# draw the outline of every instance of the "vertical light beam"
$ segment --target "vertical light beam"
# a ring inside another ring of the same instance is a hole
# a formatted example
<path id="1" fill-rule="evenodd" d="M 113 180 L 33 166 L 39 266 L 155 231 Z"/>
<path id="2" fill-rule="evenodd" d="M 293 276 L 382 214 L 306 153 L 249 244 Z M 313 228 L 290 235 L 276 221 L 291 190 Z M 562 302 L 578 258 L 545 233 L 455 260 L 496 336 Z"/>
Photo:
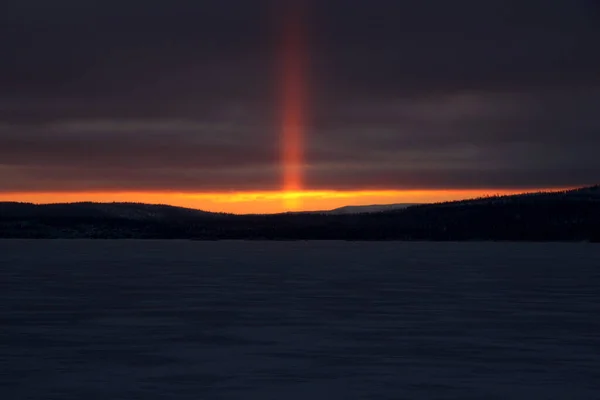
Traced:
<path id="1" fill-rule="evenodd" d="M 281 149 L 283 177 L 283 189 L 287 196 L 285 196 L 286 208 L 298 208 L 300 197 L 293 194 L 300 192 L 303 188 L 304 138 L 307 86 L 306 78 L 307 56 L 306 36 L 304 20 L 304 11 L 302 6 L 297 5 L 301 2 L 295 2 L 296 6 L 288 6 L 285 11 L 283 22 L 282 49 L 282 73 L 281 77 L 282 97 L 282 140 Z"/>

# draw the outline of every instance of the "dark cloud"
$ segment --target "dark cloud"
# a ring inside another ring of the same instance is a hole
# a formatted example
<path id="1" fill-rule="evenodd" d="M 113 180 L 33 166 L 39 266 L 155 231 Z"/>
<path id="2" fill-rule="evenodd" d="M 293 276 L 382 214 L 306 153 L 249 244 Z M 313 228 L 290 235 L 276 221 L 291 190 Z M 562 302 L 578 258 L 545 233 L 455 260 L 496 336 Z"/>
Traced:
<path id="1" fill-rule="evenodd" d="M 594 0 L 414 0 L 325 0 L 306 1 L 311 53 L 309 127 L 307 134 L 307 185 L 317 188 L 415 188 L 564 186 L 598 182 L 600 164 L 593 149 L 600 147 L 600 55 L 600 5 Z M 0 10 L 0 191 L 88 189 L 257 190 L 279 188 L 279 147 L 278 47 L 284 15 L 281 1 L 221 0 L 140 1 L 4 0 Z"/>

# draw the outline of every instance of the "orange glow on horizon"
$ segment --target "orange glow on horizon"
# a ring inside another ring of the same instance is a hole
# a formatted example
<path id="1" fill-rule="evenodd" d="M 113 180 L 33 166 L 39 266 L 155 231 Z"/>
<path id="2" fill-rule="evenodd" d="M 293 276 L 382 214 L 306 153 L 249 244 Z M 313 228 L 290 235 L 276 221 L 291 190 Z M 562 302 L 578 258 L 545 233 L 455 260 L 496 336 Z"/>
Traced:
<path id="1" fill-rule="evenodd" d="M 307 56 L 302 14 L 300 7 L 292 7 L 285 13 L 282 46 L 282 142 L 282 158 L 283 180 L 282 184 L 284 192 L 297 192 L 303 190 L 303 177 L 302 171 L 304 159 L 304 142 L 306 91 L 306 72 Z M 286 209 L 298 209 L 301 205 L 301 198 L 296 196 L 284 197 Z"/>
<path id="2" fill-rule="evenodd" d="M 458 200 L 494 195 L 507 195 L 535 191 L 558 191 L 572 188 L 557 188 L 549 189 L 534 188 L 530 189 L 497 189 L 415 190 L 384 190 L 342 191 L 328 190 L 267 192 L 225 192 L 203 193 L 163 192 L 44 192 L 0 193 L 0 201 L 12 201 L 42 204 L 49 203 L 65 203 L 91 201 L 96 202 L 135 202 L 153 204 L 165 204 L 214 212 L 222 212 L 238 214 L 269 214 L 289 211 L 289 204 L 303 204 L 297 211 L 323 211 L 345 206 L 403 203 L 429 203 Z"/>

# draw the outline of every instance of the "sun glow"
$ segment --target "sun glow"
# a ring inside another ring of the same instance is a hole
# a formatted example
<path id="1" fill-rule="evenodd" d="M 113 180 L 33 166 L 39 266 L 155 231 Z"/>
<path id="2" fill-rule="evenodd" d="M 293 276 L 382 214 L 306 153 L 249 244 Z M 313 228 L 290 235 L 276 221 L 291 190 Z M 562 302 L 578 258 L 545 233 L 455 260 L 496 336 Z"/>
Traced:
<path id="1" fill-rule="evenodd" d="M 303 189 L 304 138 L 307 89 L 306 74 L 307 62 L 306 39 L 303 23 L 303 13 L 300 7 L 290 7 L 283 19 L 284 23 L 281 48 L 282 60 L 281 66 L 282 70 L 281 78 L 282 96 L 282 142 L 281 147 L 283 178 L 282 186 L 285 193 L 283 200 L 287 209 L 300 209 L 302 197 L 296 194 Z"/>
<path id="2" fill-rule="evenodd" d="M 0 193 L 0 201 L 12 201 L 38 203 L 64 203 L 88 201 L 97 202 L 136 202 L 154 204 L 164 204 L 199 209 L 207 211 L 241 214 L 266 214 L 290 211 L 289 203 L 303 204 L 299 210 L 306 211 L 322 211 L 349 205 L 362 205 L 404 203 L 426 203 L 458 200 L 493 195 L 504 195 L 543 190 L 552 191 L 560 188 L 548 189 L 532 188 L 528 189 L 434 190 L 376 190 L 354 191 L 321 190 L 301 191 L 273 191 L 194 193 L 176 192 L 39 192 Z"/>

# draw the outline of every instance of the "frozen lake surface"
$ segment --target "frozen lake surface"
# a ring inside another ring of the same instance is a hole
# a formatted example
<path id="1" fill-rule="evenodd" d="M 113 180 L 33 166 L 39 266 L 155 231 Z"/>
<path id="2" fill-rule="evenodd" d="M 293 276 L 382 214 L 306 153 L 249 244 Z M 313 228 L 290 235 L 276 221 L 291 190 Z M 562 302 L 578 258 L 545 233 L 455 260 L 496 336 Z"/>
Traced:
<path id="1" fill-rule="evenodd" d="M 163 399 L 600 399 L 600 245 L 586 244 L 280 242 L 107 241 L 20 241 L 0 240 L 0 399 L 39 399 L 76 400 Z"/>

